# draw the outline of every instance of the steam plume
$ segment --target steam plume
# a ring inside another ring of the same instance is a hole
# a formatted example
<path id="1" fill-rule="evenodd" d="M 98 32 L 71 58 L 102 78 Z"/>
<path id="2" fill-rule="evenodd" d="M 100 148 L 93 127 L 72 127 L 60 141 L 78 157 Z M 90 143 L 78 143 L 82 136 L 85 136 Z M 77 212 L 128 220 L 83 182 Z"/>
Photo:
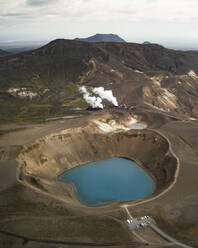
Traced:
<path id="1" fill-rule="evenodd" d="M 118 103 L 116 97 L 113 96 L 112 90 L 104 90 L 104 88 L 102 87 L 97 87 L 99 88 L 94 88 L 93 91 L 95 94 L 100 95 L 98 96 L 102 99 L 105 99 L 112 103 L 114 106 L 118 106 Z"/>
<path id="2" fill-rule="evenodd" d="M 91 107 L 96 108 L 104 108 L 103 103 L 102 105 L 102 100 L 106 99 L 107 100 L 113 104 L 114 106 L 118 106 L 118 104 L 117 100 L 113 95 L 112 91 L 110 90 L 106 90 L 102 87 L 98 87 L 93 89 L 92 92 L 97 95 L 99 96 L 95 97 L 97 96 L 91 96 L 89 92 L 87 90 L 85 86 L 83 86 L 79 89 L 82 94 L 83 94 L 83 99 L 84 97 L 85 101 L 91 105 Z"/>
<path id="3" fill-rule="evenodd" d="M 80 91 L 83 95 L 83 99 L 84 98 L 86 102 L 90 104 L 92 108 L 101 108 L 103 109 L 102 99 L 99 97 L 94 96 L 90 96 L 90 95 L 85 86 L 81 86 L 83 87 L 80 87 Z"/>

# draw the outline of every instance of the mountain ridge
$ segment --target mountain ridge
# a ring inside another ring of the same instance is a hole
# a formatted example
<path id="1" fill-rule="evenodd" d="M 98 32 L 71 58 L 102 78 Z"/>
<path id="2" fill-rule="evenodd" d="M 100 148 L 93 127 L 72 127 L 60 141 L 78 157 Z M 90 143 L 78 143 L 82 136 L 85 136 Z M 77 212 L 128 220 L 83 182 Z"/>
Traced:
<path id="1" fill-rule="evenodd" d="M 80 75 L 87 70 L 89 59 L 94 58 L 102 63 L 110 64 L 112 59 L 116 60 L 128 68 L 141 71 L 148 74 L 163 73 L 184 74 L 192 70 L 196 71 L 198 67 L 198 54 L 191 51 L 190 52 L 178 51 L 167 49 L 162 46 L 155 44 L 142 45 L 135 43 L 94 43 L 84 42 L 77 40 L 73 40 L 57 39 L 38 49 L 9 56 L 9 58 L 1 57 L 0 62 L 0 72 L 4 73 L 0 77 L 1 88 L 11 87 L 16 84 L 23 84 L 23 86 L 29 86 L 34 85 L 34 75 L 39 73 L 39 81 L 45 83 L 44 81 L 49 81 L 46 85 L 55 81 L 58 82 L 66 80 L 68 81 L 75 82 Z M 32 84 L 27 84 L 27 82 L 32 82 Z"/>
<path id="2" fill-rule="evenodd" d="M 6 56 L 11 54 L 11 53 L 4 50 L 0 49 L 0 57 Z"/>
<path id="3" fill-rule="evenodd" d="M 198 53 L 171 50 L 156 44 L 143 45 L 134 43 L 116 43 L 112 42 L 92 43 L 73 40 L 57 39 L 38 49 L 31 51 L 0 58 L 0 84 L 1 88 L 0 101 L 1 106 L 5 109 L 0 111 L 5 116 L 8 112 L 16 114 L 16 118 L 23 119 L 24 113 L 24 104 L 30 104 L 30 109 L 27 108 L 27 117 L 30 110 L 37 116 L 39 111 L 46 110 L 46 114 L 53 114 L 62 113 L 61 106 L 78 107 L 84 108 L 87 105 L 79 91 L 79 87 L 83 85 L 90 87 L 101 87 L 112 90 L 120 105 L 132 106 L 139 104 L 146 104 L 156 109 L 170 112 L 179 115 L 183 115 L 191 117 L 198 116 L 198 112 L 195 107 L 198 103 L 198 76 Z M 8 97 L 11 93 L 12 97 Z"/>
<path id="4" fill-rule="evenodd" d="M 122 42 L 120 43 L 124 42 L 125 43 L 126 41 L 117 35 L 115 34 L 98 34 L 100 33 L 96 34 L 92 36 L 85 38 L 76 38 L 75 40 L 83 41 L 88 42 Z"/>

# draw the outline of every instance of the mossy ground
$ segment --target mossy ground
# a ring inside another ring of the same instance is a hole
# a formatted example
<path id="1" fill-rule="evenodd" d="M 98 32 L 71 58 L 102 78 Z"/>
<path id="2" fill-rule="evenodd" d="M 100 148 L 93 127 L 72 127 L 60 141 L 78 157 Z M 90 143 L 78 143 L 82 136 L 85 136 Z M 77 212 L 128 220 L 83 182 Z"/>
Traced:
<path id="1" fill-rule="evenodd" d="M 54 103 L 49 99 L 48 103 L 43 103 L 31 102 L 26 100 L 22 100 L 20 101 L 17 99 L 13 101 L 8 104 L 4 104 L 2 101 L 0 112 L 0 123 L 15 122 L 24 122 L 41 123 L 45 121 L 46 119 L 55 117 L 68 116 L 82 116 L 82 110 L 80 113 L 77 111 L 67 109 L 63 107 L 69 107 L 85 109 L 90 106 L 88 105 L 84 99 L 80 96 L 81 97 L 72 97 L 72 99 L 67 99 L 64 104 L 58 103 Z"/>
<path id="2" fill-rule="evenodd" d="M 80 108 L 84 109 L 89 107 L 90 105 L 81 97 L 79 97 L 75 99 L 70 101 L 63 104 L 63 107 L 67 107 Z"/>
<path id="3" fill-rule="evenodd" d="M 65 86 L 64 87 L 65 90 L 69 92 L 68 93 L 72 95 L 76 94 L 79 90 L 79 85 L 75 84 L 71 83 L 73 84 L 69 84 Z"/>

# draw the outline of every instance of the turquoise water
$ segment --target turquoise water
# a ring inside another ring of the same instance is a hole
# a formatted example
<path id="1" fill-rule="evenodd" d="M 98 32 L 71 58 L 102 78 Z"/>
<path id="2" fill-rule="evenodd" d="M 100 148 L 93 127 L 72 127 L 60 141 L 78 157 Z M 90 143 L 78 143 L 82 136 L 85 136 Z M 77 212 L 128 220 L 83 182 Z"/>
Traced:
<path id="1" fill-rule="evenodd" d="M 131 125 L 131 128 L 134 129 L 141 130 L 147 128 L 147 125 L 142 123 L 135 123 Z"/>
<path id="2" fill-rule="evenodd" d="M 153 193 L 155 185 L 151 177 L 140 167 L 130 160 L 122 158 L 113 158 L 106 160 L 100 161 L 87 164 L 80 167 L 77 167 L 64 173 L 60 175 L 59 180 L 67 183 L 71 183 L 74 185 L 76 194 L 78 199 L 84 204 L 90 206 L 100 205 L 116 201 L 126 201 L 139 199 L 144 198 L 149 195 Z"/>

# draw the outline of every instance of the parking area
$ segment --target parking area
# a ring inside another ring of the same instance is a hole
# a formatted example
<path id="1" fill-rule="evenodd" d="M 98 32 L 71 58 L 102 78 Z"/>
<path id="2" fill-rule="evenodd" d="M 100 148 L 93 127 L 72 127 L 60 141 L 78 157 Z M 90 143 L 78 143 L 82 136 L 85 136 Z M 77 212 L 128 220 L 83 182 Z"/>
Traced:
<path id="1" fill-rule="evenodd" d="M 148 216 L 144 216 L 142 217 L 134 218 L 130 218 L 126 220 L 126 222 L 128 226 L 131 231 L 141 228 L 145 227 L 151 224 L 152 221 L 150 217 Z"/>

